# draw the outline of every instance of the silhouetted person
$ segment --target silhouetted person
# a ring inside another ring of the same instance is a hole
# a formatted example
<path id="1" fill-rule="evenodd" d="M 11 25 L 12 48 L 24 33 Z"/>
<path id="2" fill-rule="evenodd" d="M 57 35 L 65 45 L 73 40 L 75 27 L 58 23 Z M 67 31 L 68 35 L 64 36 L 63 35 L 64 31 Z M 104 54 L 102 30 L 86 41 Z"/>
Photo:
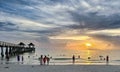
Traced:
<path id="1" fill-rule="evenodd" d="M 6 64 L 9 64 L 9 56 L 7 54 L 6 58 L 6 62 L 7 60 Z"/>
<path id="2" fill-rule="evenodd" d="M 109 56 L 107 54 L 106 58 L 106 62 L 108 65 L 109 61 Z"/>
<path id="3" fill-rule="evenodd" d="M 49 65 L 50 59 L 51 58 L 47 57 L 47 65 Z"/>
<path id="4" fill-rule="evenodd" d="M 24 61 L 24 57 L 22 56 L 21 60 L 22 58 L 22 63 Z"/>
<path id="5" fill-rule="evenodd" d="M 49 58 L 52 59 L 52 56 Z"/>
<path id="6" fill-rule="evenodd" d="M 27 57 L 30 58 L 30 56 Z"/>
<path id="7" fill-rule="evenodd" d="M 80 55 L 78 57 L 80 60 Z"/>
<path id="8" fill-rule="evenodd" d="M 9 61 L 9 56 L 6 56 L 6 60 Z"/>
<path id="9" fill-rule="evenodd" d="M 73 65 L 75 62 L 75 56 L 73 54 L 72 61 L 73 59 Z"/>
<path id="10" fill-rule="evenodd" d="M 92 59 L 90 58 L 92 57 L 88 57 L 88 60 Z"/>
<path id="11" fill-rule="evenodd" d="M 46 63 L 47 57 L 46 56 L 43 58 L 44 66 Z"/>
<path id="12" fill-rule="evenodd" d="M 104 62 L 106 60 L 104 57 Z"/>
<path id="13" fill-rule="evenodd" d="M 40 65 L 43 65 L 43 55 L 41 55 L 40 59 L 39 57 L 40 63 Z"/>
<path id="14" fill-rule="evenodd" d="M 17 56 L 17 60 L 19 63 L 20 59 L 20 56 L 18 54 Z"/>

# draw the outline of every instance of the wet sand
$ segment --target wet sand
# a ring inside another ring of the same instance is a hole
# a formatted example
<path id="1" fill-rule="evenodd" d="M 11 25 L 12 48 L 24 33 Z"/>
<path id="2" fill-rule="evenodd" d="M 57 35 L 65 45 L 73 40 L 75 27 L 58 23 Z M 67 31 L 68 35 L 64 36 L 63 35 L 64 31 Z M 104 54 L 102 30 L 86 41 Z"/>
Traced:
<path id="1" fill-rule="evenodd" d="M 4 64 L 2 65 L 1 63 L 0 68 L 0 72 L 120 72 L 120 66 L 118 65 L 48 65 L 50 66 L 45 65 L 41 66 L 42 65 L 21 65 L 17 64 L 19 65 L 11 64 Z"/>

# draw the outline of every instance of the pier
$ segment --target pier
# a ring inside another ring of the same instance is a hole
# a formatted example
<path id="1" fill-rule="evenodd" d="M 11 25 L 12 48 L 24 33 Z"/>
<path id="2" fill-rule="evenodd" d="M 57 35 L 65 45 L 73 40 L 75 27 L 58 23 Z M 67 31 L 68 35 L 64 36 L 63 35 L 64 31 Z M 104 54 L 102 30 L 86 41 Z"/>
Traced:
<path id="1" fill-rule="evenodd" d="M 1 58 L 6 58 L 7 59 L 13 56 L 15 56 L 19 54 L 22 54 L 28 52 L 35 52 L 35 45 L 33 43 L 29 43 L 27 48 L 26 46 L 25 48 L 25 44 L 22 42 L 21 42 L 18 44 L 11 43 L 2 41 L 0 41 L 1 54 Z"/>

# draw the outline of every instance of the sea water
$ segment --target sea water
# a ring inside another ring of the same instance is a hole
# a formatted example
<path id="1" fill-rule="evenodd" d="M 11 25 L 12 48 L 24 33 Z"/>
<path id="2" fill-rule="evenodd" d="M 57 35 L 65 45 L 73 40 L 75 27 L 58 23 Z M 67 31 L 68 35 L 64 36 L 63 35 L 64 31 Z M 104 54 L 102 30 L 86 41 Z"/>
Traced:
<path id="1" fill-rule="evenodd" d="M 20 54 L 20 59 L 23 55 L 24 59 L 23 63 L 21 60 L 18 62 L 16 57 L 14 57 L 10 58 L 9 62 L 4 59 L 0 61 L 2 65 L 3 64 L 8 63 L 19 64 L 34 65 L 40 65 L 40 63 L 38 59 L 40 56 L 41 55 L 45 56 L 43 55 L 45 55 L 52 58 L 50 60 L 50 65 L 69 65 L 73 64 L 72 61 L 72 56 L 75 55 L 75 64 L 73 65 L 106 65 L 106 60 L 104 60 L 108 54 L 109 58 L 109 64 L 112 65 L 120 65 L 120 55 L 119 57 L 120 53 L 119 50 L 98 50 L 100 51 L 94 50 L 87 50 L 77 51 L 73 50 L 75 51 L 71 50 L 49 50 L 40 48 L 36 48 L 36 49 L 35 53 L 25 53 L 21 55 Z M 99 57 L 102 56 L 102 58 Z M 89 60 L 88 58 L 89 56 Z"/>

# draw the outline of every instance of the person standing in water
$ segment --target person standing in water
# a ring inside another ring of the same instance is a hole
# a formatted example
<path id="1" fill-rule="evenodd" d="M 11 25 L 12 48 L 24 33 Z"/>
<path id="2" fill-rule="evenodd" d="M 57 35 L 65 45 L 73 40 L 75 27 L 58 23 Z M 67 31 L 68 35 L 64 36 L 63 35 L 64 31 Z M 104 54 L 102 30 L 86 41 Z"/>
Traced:
<path id="1" fill-rule="evenodd" d="M 51 58 L 47 57 L 47 65 L 49 65 L 50 59 Z"/>
<path id="2" fill-rule="evenodd" d="M 41 55 L 40 60 L 40 65 L 43 65 L 43 55 Z"/>
<path id="3" fill-rule="evenodd" d="M 22 63 L 22 65 L 24 61 L 24 57 L 22 56 L 21 56 Z"/>
<path id="4" fill-rule="evenodd" d="M 24 61 L 24 57 L 22 56 L 21 60 L 22 58 L 22 63 Z"/>
<path id="5" fill-rule="evenodd" d="M 20 56 L 18 54 L 17 56 L 17 60 L 19 63 L 20 59 Z"/>
<path id="6" fill-rule="evenodd" d="M 46 58 L 46 54 L 44 58 L 43 57 L 44 66 L 46 64 L 47 56 Z"/>
<path id="7" fill-rule="evenodd" d="M 72 61 L 73 59 L 73 65 L 75 62 L 75 56 L 73 54 Z"/>
<path id="8" fill-rule="evenodd" d="M 108 65 L 109 61 L 109 56 L 107 54 L 106 58 L 106 62 Z"/>

